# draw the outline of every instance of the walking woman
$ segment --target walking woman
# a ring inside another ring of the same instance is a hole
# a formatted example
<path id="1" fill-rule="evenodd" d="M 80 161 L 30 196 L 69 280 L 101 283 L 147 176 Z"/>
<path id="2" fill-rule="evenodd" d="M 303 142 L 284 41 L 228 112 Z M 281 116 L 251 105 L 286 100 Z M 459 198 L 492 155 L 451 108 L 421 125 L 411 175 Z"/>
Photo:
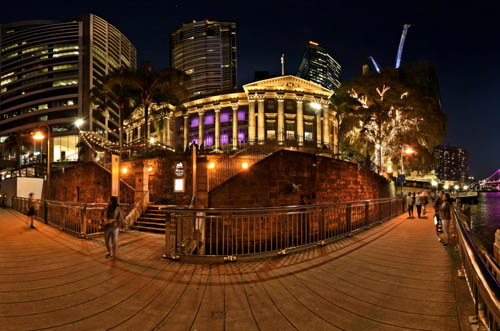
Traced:
<path id="1" fill-rule="evenodd" d="M 38 204 L 35 198 L 34 197 L 34 193 L 29 193 L 28 208 L 28 216 L 30 217 L 31 223 L 30 227 L 33 228 L 35 228 L 33 222 L 34 222 L 34 218 L 36 211 L 38 208 Z"/>
<path id="2" fill-rule="evenodd" d="M 444 237 L 444 241 L 445 242 L 442 244 L 446 246 L 449 242 L 449 227 L 451 219 L 451 201 L 449 193 L 445 193 L 443 201 L 440 207 L 439 208 L 439 212 L 442 224 L 443 233 Z"/>
<path id="3" fill-rule="evenodd" d="M 413 198 L 411 194 L 411 192 L 410 191 L 406 197 L 406 201 L 408 210 L 408 214 L 410 218 L 411 217 L 413 216 Z"/>
<path id="4" fill-rule="evenodd" d="M 112 257 L 116 255 L 116 251 L 119 229 L 121 223 L 122 217 L 122 213 L 118 203 L 117 197 L 112 196 L 108 205 L 104 212 L 103 228 L 106 247 L 108 251 L 106 258 Z"/>
<path id="5" fill-rule="evenodd" d="M 415 197 L 415 203 L 417 211 L 418 218 L 421 218 L 422 202 L 422 197 L 420 192 L 417 192 L 416 196 Z"/>

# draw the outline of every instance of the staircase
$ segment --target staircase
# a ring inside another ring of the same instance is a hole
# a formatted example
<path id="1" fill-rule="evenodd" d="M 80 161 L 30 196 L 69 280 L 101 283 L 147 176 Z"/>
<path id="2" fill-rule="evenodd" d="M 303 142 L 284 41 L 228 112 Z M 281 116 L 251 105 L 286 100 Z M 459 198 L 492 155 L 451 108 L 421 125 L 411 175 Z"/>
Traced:
<path id="1" fill-rule="evenodd" d="M 157 233 L 164 234 L 165 232 L 165 223 L 167 211 L 165 208 L 167 206 L 157 205 L 149 205 L 147 209 L 135 222 L 131 229 L 143 232 Z"/>

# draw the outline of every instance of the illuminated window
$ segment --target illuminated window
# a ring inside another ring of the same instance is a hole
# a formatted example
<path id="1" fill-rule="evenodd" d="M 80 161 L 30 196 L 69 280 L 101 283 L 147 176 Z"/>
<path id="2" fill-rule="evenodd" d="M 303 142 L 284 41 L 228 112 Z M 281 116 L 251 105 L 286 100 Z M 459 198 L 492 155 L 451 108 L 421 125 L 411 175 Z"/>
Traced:
<path id="1" fill-rule="evenodd" d="M 273 130 L 267 130 L 267 138 L 272 139 L 276 138 L 275 137 L 275 131 Z"/>
<path id="2" fill-rule="evenodd" d="M 175 179 L 174 180 L 174 192 L 184 192 L 184 178 L 177 178 Z"/>
<path id="3" fill-rule="evenodd" d="M 68 80 L 64 80 L 54 81 L 53 83 L 53 87 L 61 86 L 74 85 L 78 84 L 78 80 L 74 79 L 70 79 Z"/>
<path id="4" fill-rule="evenodd" d="M 313 140 L 313 136 L 312 132 L 305 132 L 304 135 L 306 141 L 311 141 Z"/>
<path id="5" fill-rule="evenodd" d="M 78 135 L 72 135 L 68 136 L 55 137 L 53 138 L 54 152 L 54 162 L 73 161 L 78 161 Z"/>

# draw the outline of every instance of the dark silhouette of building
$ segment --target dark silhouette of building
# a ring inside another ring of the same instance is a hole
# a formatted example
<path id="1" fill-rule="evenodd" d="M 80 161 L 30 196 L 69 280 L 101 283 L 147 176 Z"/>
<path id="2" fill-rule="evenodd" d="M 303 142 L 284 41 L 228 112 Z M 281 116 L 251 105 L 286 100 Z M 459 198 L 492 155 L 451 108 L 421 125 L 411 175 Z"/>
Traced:
<path id="1" fill-rule="evenodd" d="M 333 91 L 341 86 L 339 79 L 341 67 L 337 61 L 335 61 L 325 48 L 321 47 L 318 43 L 311 41 L 309 42 L 298 70 L 297 76 L 304 79 L 311 81 Z"/>
<path id="2" fill-rule="evenodd" d="M 190 81 L 185 87 L 192 96 L 196 96 L 210 94 L 216 92 L 223 92 L 233 90 L 237 88 L 237 59 L 236 36 L 236 23 L 228 22 L 220 22 L 204 20 L 185 24 L 170 36 L 171 58 L 171 67 L 183 71 L 190 76 Z"/>
<path id="3" fill-rule="evenodd" d="M 469 179 L 469 169 L 468 162 L 469 160 L 468 151 L 462 148 L 453 146 L 444 146 L 442 145 L 435 148 L 434 153 L 436 159 L 439 160 L 439 165 L 437 171 L 437 175 L 440 180 L 444 180 L 455 181 L 463 183 L 467 183 Z"/>

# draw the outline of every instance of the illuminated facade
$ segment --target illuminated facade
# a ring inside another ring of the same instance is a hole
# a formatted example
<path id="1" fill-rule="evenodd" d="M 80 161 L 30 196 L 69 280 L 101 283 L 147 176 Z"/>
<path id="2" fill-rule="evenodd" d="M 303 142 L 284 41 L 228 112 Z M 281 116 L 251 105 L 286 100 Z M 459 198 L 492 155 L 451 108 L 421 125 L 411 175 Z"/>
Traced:
<path id="1" fill-rule="evenodd" d="M 341 68 L 338 62 L 333 59 L 328 53 L 327 50 L 322 47 L 317 43 L 312 41 L 309 41 L 304 55 L 298 70 L 297 76 L 304 79 L 314 82 L 330 90 L 335 90 L 341 86 L 339 79 Z"/>
<path id="2" fill-rule="evenodd" d="M 243 91 L 234 93 L 222 94 L 201 98 L 184 103 L 181 107 L 187 111 L 182 112 L 167 104 L 154 106 L 149 127 L 151 135 L 156 142 L 178 150 L 185 149 L 192 141 L 207 151 L 237 150 L 250 145 L 271 143 L 290 146 L 318 148 L 338 153 L 338 124 L 335 114 L 329 108 L 329 99 L 334 92 L 314 83 L 294 76 L 280 76 L 243 85 Z M 143 109 L 139 107 L 126 123 L 126 140 L 129 145 L 142 141 Z M 156 132 L 152 128 L 159 128 Z"/>
<path id="3" fill-rule="evenodd" d="M 439 179 L 464 183 L 468 183 L 469 173 L 468 161 L 469 161 L 468 151 L 460 147 L 448 146 L 439 146 L 434 150 L 435 158 L 439 160 L 439 166 L 436 172 Z"/>
<path id="4" fill-rule="evenodd" d="M 204 21 L 195 21 L 185 24 L 170 36 L 171 54 L 171 67 L 183 71 L 190 76 L 190 80 L 186 87 L 189 93 L 195 97 L 203 95 L 231 91 L 237 89 L 237 59 L 236 36 L 236 23 L 210 21 L 206 20 Z"/>
<path id="5" fill-rule="evenodd" d="M 92 108 L 89 91 L 95 86 L 101 86 L 105 75 L 122 66 L 136 68 L 136 49 L 124 35 L 106 21 L 92 14 L 87 14 L 75 19 L 60 22 L 52 21 L 25 21 L 0 25 L 0 142 L 5 142 L 9 136 L 15 133 L 33 132 L 43 124 L 50 126 L 52 132 L 53 162 L 78 160 L 78 131 L 74 124 L 77 118 L 85 119 L 85 130 L 94 131 L 112 141 L 118 141 L 118 136 L 115 132 L 119 125 L 117 113 L 111 109 L 104 114 Z M 23 152 L 22 158 L 33 153 L 31 142 Z M 2 157 L 10 156 L 11 152 L 4 149 Z"/>

